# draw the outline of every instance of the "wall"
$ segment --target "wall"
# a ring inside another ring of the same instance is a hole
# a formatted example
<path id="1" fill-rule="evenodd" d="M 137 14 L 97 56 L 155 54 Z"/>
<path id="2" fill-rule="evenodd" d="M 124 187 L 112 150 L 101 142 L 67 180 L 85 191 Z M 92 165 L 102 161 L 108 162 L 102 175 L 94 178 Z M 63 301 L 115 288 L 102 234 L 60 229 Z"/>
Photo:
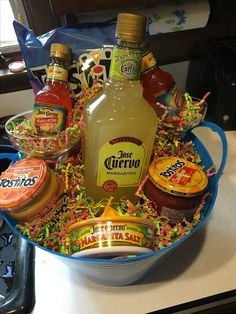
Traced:
<path id="1" fill-rule="evenodd" d="M 26 90 L 3 94 L 0 95 L 0 117 L 8 115 L 13 115 L 23 111 L 30 110 L 32 107 L 34 97 L 33 90 L 30 89 Z"/>
<path id="2" fill-rule="evenodd" d="M 31 109 L 33 104 L 34 95 L 32 89 L 15 92 L 3 94 L 0 95 L 0 117 L 10 115 L 16 114 Z M 184 90 L 185 86 L 188 68 L 188 62 L 180 62 L 178 63 L 161 66 L 162 69 L 172 73 L 176 81 L 176 83 L 179 89 Z"/>

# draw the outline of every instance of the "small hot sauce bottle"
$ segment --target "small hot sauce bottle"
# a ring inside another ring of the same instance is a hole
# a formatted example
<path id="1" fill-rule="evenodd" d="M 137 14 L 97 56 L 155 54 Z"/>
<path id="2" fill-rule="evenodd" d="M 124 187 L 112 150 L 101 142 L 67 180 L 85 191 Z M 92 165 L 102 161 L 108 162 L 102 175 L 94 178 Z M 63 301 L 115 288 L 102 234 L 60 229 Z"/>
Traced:
<path id="1" fill-rule="evenodd" d="M 53 43 L 50 49 L 49 64 L 47 72 L 47 76 L 45 86 L 36 94 L 34 102 L 32 120 L 38 131 L 39 132 L 56 133 L 64 129 L 68 126 L 72 109 L 72 98 L 71 100 L 68 84 L 68 66 L 71 60 L 71 49 L 69 46 L 59 43 Z"/>
<path id="2" fill-rule="evenodd" d="M 157 116 L 160 118 L 167 110 L 167 114 L 165 114 L 166 119 L 172 119 L 172 117 L 178 113 L 178 109 L 181 105 L 181 97 L 180 93 L 177 88 L 175 81 L 171 73 L 165 71 L 159 67 L 156 60 L 151 51 L 146 49 L 142 59 L 142 68 L 141 81 L 143 88 L 143 97 L 149 102 L 156 112 Z"/>

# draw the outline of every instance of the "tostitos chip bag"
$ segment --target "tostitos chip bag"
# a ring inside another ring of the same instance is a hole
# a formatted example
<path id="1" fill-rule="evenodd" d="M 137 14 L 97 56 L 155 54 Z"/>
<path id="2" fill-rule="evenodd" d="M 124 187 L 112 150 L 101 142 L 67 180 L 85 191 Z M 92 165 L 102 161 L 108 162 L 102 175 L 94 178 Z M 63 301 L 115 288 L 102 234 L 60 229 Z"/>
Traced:
<path id="1" fill-rule="evenodd" d="M 47 66 L 49 62 L 49 53 L 51 44 L 56 42 L 65 44 L 71 47 L 73 56 L 69 70 L 69 75 L 68 80 L 72 97 L 76 99 L 80 98 L 86 90 L 92 87 L 95 82 L 102 85 L 108 77 L 111 57 L 112 48 L 114 44 L 115 32 L 115 22 L 90 23 L 80 24 L 73 26 L 65 26 L 59 27 L 40 36 L 36 36 L 32 30 L 28 29 L 17 21 L 14 21 L 13 24 L 20 47 L 26 66 L 30 82 L 35 94 L 43 87 L 47 73 Z"/>

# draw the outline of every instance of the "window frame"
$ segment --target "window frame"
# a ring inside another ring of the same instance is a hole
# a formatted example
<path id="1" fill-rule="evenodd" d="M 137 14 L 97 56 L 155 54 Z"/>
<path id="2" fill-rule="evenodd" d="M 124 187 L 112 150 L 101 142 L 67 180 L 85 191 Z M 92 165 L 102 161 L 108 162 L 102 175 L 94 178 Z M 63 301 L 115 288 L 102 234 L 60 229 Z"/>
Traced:
<path id="1" fill-rule="evenodd" d="M 35 32 L 36 35 L 41 35 L 61 25 L 60 19 L 52 14 L 49 0 L 29 0 L 22 0 L 23 7 L 26 17 L 27 21 L 26 25 Z M 22 72 L 18 73 L 13 73 L 8 69 L 8 65 L 12 62 L 22 60 L 23 58 L 19 45 L 12 45 L 1 48 L 2 54 L 6 60 L 5 68 L 0 69 L 0 94 L 18 91 L 32 88 L 31 87 L 26 69 Z"/>

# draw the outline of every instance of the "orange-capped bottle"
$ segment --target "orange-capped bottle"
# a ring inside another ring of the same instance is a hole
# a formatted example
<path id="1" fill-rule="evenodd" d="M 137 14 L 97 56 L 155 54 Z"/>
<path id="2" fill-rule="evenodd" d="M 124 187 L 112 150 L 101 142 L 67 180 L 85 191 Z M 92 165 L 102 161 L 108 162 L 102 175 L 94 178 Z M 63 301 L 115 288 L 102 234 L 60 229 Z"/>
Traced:
<path id="1" fill-rule="evenodd" d="M 48 68 L 45 86 L 36 94 L 33 109 L 33 122 L 39 132 L 56 133 L 64 129 L 68 126 L 72 108 L 72 102 L 68 86 L 68 66 L 71 60 L 71 49 L 69 46 L 59 43 L 52 43 L 50 50 L 50 62 Z"/>
<path id="2" fill-rule="evenodd" d="M 149 102 L 156 112 L 157 115 L 160 119 L 165 113 L 165 119 L 169 120 L 178 113 L 178 108 L 180 105 L 181 98 L 174 79 L 171 73 L 165 71 L 159 67 L 156 60 L 151 51 L 146 51 L 143 56 L 142 61 L 142 68 L 141 81 L 143 88 L 143 97 Z"/>

